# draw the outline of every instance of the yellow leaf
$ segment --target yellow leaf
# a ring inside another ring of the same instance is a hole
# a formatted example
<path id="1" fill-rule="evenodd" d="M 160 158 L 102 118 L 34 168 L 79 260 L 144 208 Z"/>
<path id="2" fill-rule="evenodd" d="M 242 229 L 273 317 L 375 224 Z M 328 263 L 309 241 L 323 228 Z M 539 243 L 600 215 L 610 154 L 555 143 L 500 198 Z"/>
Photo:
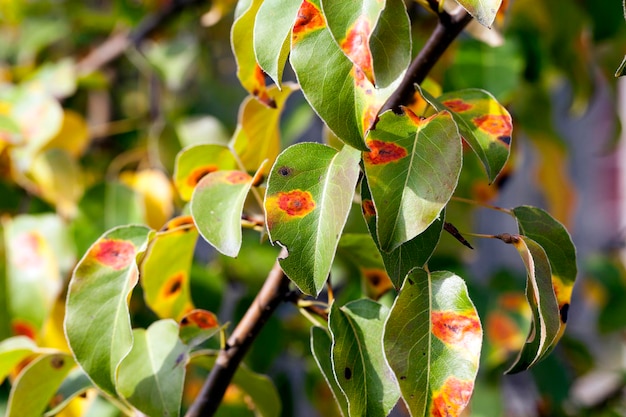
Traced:
<path id="1" fill-rule="evenodd" d="M 60 129 L 54 137 L 44 146 L 44 150 L 55 148 L 65 149 L 71 155 L 76 158 L 81 156 L 84 152 L 89 143 L 90 138 L 86 121 L 81 115 L 71 110 L 64 110 L 62 125 Z"/>
<path id="2" fill-rule="evenodd" d="M 144 200 L 145 218 L 146 224 L 155 229 L 160 229 L 173 214 L 173 193 L 172 186 L 168 178 L 162 171 L 154 169 L 146 169 L 136 172 L 125 171 L 120 176 L 121 182 L 127 185 L 141 195 Z"/>

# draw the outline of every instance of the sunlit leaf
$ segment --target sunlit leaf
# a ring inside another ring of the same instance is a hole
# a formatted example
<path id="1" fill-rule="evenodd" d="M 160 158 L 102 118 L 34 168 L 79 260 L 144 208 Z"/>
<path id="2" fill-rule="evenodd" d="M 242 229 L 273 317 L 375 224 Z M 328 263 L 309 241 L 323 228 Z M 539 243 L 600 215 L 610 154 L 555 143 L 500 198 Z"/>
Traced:
<path id="1" fill-rule="evenodd" d="M 180 121 L 175 127 L 177 135 L 181 144 L 184 148 L 188 148 L 193 145 L 206 144 L 227 145 L 230 139 L 230 135 L 219 119 L 210 115 L 203 115 L 194 117 L 186 118 Z"/>
<path id="2" fill-rule="evenodd" d="M 336 380 L 347 399 L 348 404 L 349 416 L 386 416 L 396 404 L 400 395 L 398 383 L 385 358 L 382 340 L 384 322 L 387 317 L 389 310 L 385 307 L 371 300 L 363 299 L 351 302 L 340 308 L 336 305 L 332 305 L 329 320 L 329 326 L 332 337 L 332 355 L 333 369 Z"/>
<path id="3" fill-rule="evenodd" d="M 237 76 L 245 89 L 263 103 L 269 106 L 274 106 L 274 103 L 267 93 L 265 81 L 265 76 L 261 68 L 256 61 L 253 42 L 254 30 L 256 16 L 263 0 L 245 0 L 238 3 L 236 11 L 236 17 L 231 29 L 231 42 L 233 50 L 237 63 Z"/>
<path id="4" fill-rule="evenodd" d="M 179 416 L 181 404 L 188 348 L 178 339 L 178 326 L 173 320 L 160 320 L 150 325 L 147 330 L 137 328 L 133 332 L 133 342 L 132 349 L 119 365 L 117 380 L 118 392 L 123 396 L 135 407 L 147 415 L 152 416 Z"/>
<path id="5" fill-rule="evenodd" d="M 313 356 L 337 403 L 343 417 L 349 416 L 348 407 L 348 402 L 335 377 L 333 366 L 331 361 L 332 341 L 330 336 L 327 331 L 314 325 L 311 329 L 311 349 Z"/>
<path id="6" fill-rule="evenodd" d="M 385 326 L 384 337 L 384 346 L 386 357 L 398 380 L 402 396 L 412 416 L 459 416 L 470 400 L 477 372 L 482 342 L 482 329 L 477 313 L 468 295 L 464 280 L 450 272 L 437 272 L 430 274 L 421 269 L 415 269 L 407 277 L 393 305 Z"/>
<path id="7" fill-rule="evenodd" d="M 279 121 L 286 101 L 294 90 L 298 89 L 296 84 L 286 82 L 280 92 L 276 86 L 268 88 L 268 94 L 275 103 L 275 107 L 266 107 L 251 97 L 244 100 L 240 107 L 238 119 L 238 126 L 230 145 L 235 151 L 246 169 L 251 172 L 257 171 L 265 159 L 270 162 L 263 174 L 267 175 L 271 166 L 280 152 L 281 139 Z"/>
<path id="8" fill-rule="evenodd" d="M 271 379 L 264 375 L 253 372 L 246 366 L 242 364 L 237 369 L 231 382 L 238 387 L 249 396 L 257 412 L 263 417 L 277 417 L 281 415 L 281 401 L 278 392 Z M 215 363 L 216 357 L 213 355 L 205 355 L 201 354 L 194 355 L 191 359 L 191 364 L 198 365 L 208 369 L 212 369 Z"/>
<path id="9" fill-rule="evenodd" d="M 418 267 L 423 267 L 426 263 L 434 251 L 439 241 L 442 232 L 445 217 L 444 213 L 437 219 L 423 232 L 390 252 L 380 250 L 376 228 L 376 211 L 367 182 L 367 178 L 362 178 L 361 193 L 362 209 L 363 215 L 375 244 L 379 249 L 386 270 L 394 286 L 399 289 L 404 279 L 411 269 Z"/>
<path id="10" fill-rule="evenodd" d="M 38 347 L 33 340 L 25 336 L 16 336 L 3 340 L 0 344 L 0 384 L 14 369 L 18 365 L 24 360 L 38 351 Z"/>
<path id="11" fill-rule="evenodd" d="M 366 132 L 372 125 L 381 106 L 392 90 L 377 90 L 361 70 L 350 61 L 336 43 L 325 23 L 318 0 L 303 0 L 292 32 L 290 61 L 306 99 L 334 134 L 346 143 L 358 149 L 367 150 L 363 138 Z M 318 56 L 325 56 L 320 60 Z"/>
<path id="12" fill-rule="evenodd" d="M 227 146 L 214 144 L 202 144 L 190 146 L 184 149 L 177 155 L 176 159 L 174 175 L 174 182 L 182 199 L 186 201 L 190 200 L 195 187 L 206 174 L 220 170 L 231 170 L 236 168 L 237 164 L 235 159 L 230 150 Z"/>
<path id="13" fill-rule="evenodd" d="M 202 237 L 220 252 L 228 256 L 234 257 L 238 255 L 242 242 L 241 219 L 244 204 L 254 178 L 243 171 L 231 171 L 219 171 L 211 173 L 203 177 L 195 188 L 191 201 L 191 212 L 195 223 Z"/>
<path id="14" fill-rule="evenodd" d="M 58 99 L 66 98 L 74 94 L 76 90 L 76 81 L 77 77 L 75 65 L 72 59 L 64 59 L 54 63 L 50 62 L 46 63 L 37 70 L 32 77 L 29 77 L 25 82 L 29 89 L 43 91 Z"/>
<path id="15" fill-rule="evenodd" d="M 320 292 L 328 276 L 337 245 L 351 206 L 355 188 L 359 173 L 359 152 L 348 146 L 339 151 L 324 145 L 313 143 L 302 143 L 290 147 L 280 154 L 269 176 L 265 200 L 266 222 L 270 239 L 287 248 L 289 256 L 279 262 L 287 275 L 304 293 L 316 295 Z"/>
<path id="16" fill-rule="evenodd" d="M 276 85 L 280 86 L 281 84 L 284 67 L 287 60 L 290 48 L 290 38 L 292 27 L 295 21 L 301 2 L 297 0 L 265 0 L 259 8 L 254 25 L 254 48 L 256 59 L 261 68 L 270 76 Z"/>
<path id="17" fill-rule="evenodd" d="M 463 7 L 480 23 L 489 28 L 491 27 L 503 0 L 455 0 Z"/>
<path id="18" fill-rule="evenodd" d="M 56 134 L 43 148 L 43 150 L 54 148 L 59 148 L 65 150 L 76 159 L 82 155 L 89 144 L 90 137 L 86 120 L 78 113 L 74 111 L 65 109 L 63 115 L 63 120 L 60 129 Z"/>
<path id="19" fill-rule="evenodd" d="M 425 119 L 418 118 L 410 110 L 406 109 L 402 116 L 389 111 L 382 115 L 374 130 L 367 136 L 367 143 L 372 151 L 364 154 L 363 160 L 374 207 L 377 217 L 377 234 L 380 247 L 383 251 L 390 252 L 422 233 L 436 220 L 454 192 L 461 168 L 462 147 L 457 128 L 449 112 L 442 112 Z"/>
<path id="20" fill-rule="evenodd" d="M 388 0 L 384 1 L 372 0 L 345 2 L 329 1 L 321 1 L 324 15 L 331 33 L 343 52 L 365 75 L 370 82 L 379 87 L 386 87 L 399 77 L 409 64 L 411 56 L 411 45 L 410 24 L 403 0 Z"/>
<path id="21" fill-rule="evenodd" d="M 61 384 L 55 394 L 53 395 L 52 400 L 49 405 L 49 410 L 42 416 L 49 417 L 59 415 L 59 413 L 69 405 L 71 401 L 75 399 L 79 396 L 84 395 L 88 389 L 93 388 L 93 384 L 82 370 L 79 368 L 71 371 L 65 380 Z"/>
<path id="22" fill-rule="evenodd" d="M 468 89 L 459 91 L 447 93 L 435 99 L 425 92 L 420 91 L 429 102 L 440 111 L 445 110 L 450 111 L 463 137 L 482 161 L 491 182 L 496 178 L 508 160 L 512 133 L 512 119 L 507 110 L 488 92 L 476 89 Z"/>
<path id="23" fill-rule="evenodd" d="M 140 226 L 122 226 L 107 232 L 94 243 L 76 267 L 69 285 L 66 309 L 65 328 L 68 342 L 77 361 L 95 384 L 110 395 L 116 396 L 115 382 L 118 365 L 131 349 L 132 343 L 132 333 L 128 305 L 129 296 L 138 279 L 138 270 L 135 258 L 145 250 L 151 229 Z"/>
<path id="24" fill-rule="evenodd" d="M 162 231 L 152 239 L 141 264 L 141 283 L 147 305 L 161 318 L 171 318 L 178 320 L 186 313 L 193 308 L 190 292 L 189 276 L 194 250 L 198 237 L 198 233 L 190 216 L 182 216 L 170 220 Z"/>
<path id="25" fill-rule="evenodd" d="M 40 356 L 28 365 L 20 374 L 14 384 L 10 395 L 7 413 L 6 417 L 38 417 L 42 416 L 54 394 L 71 369 L 75 366 L 75 361 L 69 354 L 59 353 L 51 353 Z"/>
<path id="26" fill-rule="evenodd" d="M 507 373 L 516 373 L 527 369 L 539 361 L 554 347 L 554 343 L 558 340 L 561 323 L 559 308 L 553 287 L 550 263 L 545 251 L 538 243 L 526 236 L 513 236 L 511 242 L 519 252 L 527 270 L 526 297 L 532 310 L 533 320 L 527 340 L 514 363 L 507 371 Z"/>
<path id="27" fill-rule="evenodd" d="M 143 202 L 145 218 L 145 223 L 152 228 L 157 229 L 161 227 L 171 216 L 174 210 L 172 201 L 173 195 L 172 187 L 168 177 L 163 171 L 155 169 L 145 169 L 138 171 L 125 171 L 120 176 L 120 180 L 138 193 L 143 197 Z"/>

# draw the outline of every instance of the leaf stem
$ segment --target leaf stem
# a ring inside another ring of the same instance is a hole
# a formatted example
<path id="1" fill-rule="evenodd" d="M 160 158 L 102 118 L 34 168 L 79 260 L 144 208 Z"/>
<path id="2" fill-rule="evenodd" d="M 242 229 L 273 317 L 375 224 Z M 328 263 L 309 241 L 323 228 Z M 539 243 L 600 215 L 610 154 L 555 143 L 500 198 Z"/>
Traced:
<path id="1" fill-rule="evenodd" d="M 260 332 L 266 322 L 289 293 L 289 281 L 277 261 L 267 277 L 263 286 L 241 320 L 236 327 L 226 343 L 225 347 L 220 350 L 214 366 L 206 380 L 200 392 L 187 412 L 186 417 L 211 416 L 215 413 L 233 376 L 251 345 Z M 287 257 L 287 252 L 284 248 L 278 258 Z"/>
<path id="2" fill-rule="evenodd" d="M 461 197 L 454 196 L 450 199 L 457 202 L 460 202 L 474 205 L 502 212 L 511 215 L 513 215 L 512 211 L 508 209 L 492 205 L 478 201 L 465 198 Z"/>

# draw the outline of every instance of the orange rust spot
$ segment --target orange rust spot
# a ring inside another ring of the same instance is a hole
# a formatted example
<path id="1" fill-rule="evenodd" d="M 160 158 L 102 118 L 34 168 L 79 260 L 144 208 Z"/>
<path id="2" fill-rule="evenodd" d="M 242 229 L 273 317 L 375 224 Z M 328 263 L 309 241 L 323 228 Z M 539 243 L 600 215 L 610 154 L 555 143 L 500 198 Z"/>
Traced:
<path id="1" fill-rule="evenodd" d="M 50 364 L 53 369 L 61 369 L 65 363 L 65 361 L 63 357 L 59 355 L 55 355 L 50 358 Z"/>
<path id="2" fill-rule="evenodd" d="M 482 340 L 481 335 L 481 328 L 479 319 L 474 311 L 468 311 L 464 313 L 460 313 L 452 311 L 431 311 L 432 333 L 444 343 L 470 354 L 472 358 L 479 358 Z"/>
<path id="3" fill-rule="evenodd" d="M 217 171 L 219 169 L 216 165 L 210 164 L 212 165 L 206 165 L 198 167 L 191 171 L 191 172 L 187 177 L 186 182 L 189 186 L 194 187 L 199 183 L 202 178 L 210 173 Z"/>
<path id="4" fill-rule="evenodd" d="M 402 106 L 403 107 L 401 107 L 404 113 L 414 125 L 419 126 L 423 123 L 424 118 L 417 115 L 411 108 Z"/>
<path id="5" fill-rule="evenodd" d="M 251 176 L 246 173 L 239 171 L 232 171 L 225 176 L 224 180 L 228 183 L 235 185 L 238 184 L 242 184 L 247 182 L 251 180 Z"/>
<path id="6" fill-rule="evenodd" d="M 26 336 L 32 340 L 36 340 L 36 331 L 35 327 L 31 324 L 23 320 L 19 319 L 14 319 L 11 324 L 12 332 L 15 336 Z"/>
<path id="7" fill-rule="evenodd" d="M 503 115 L 497 115 L 488 114 L 478 117 L 472 119 L 472 122 L 480 129 L 490 134 L 495 135 L 499 137 L 510 137 L 512 131 L 512 127 L 510 117 Z"/>
<path id="8" fill-rule="evenodd" d="M 194 226 L 193 217 L 189 215 L 180 216 L 172 219 L 164 226 L 164 231 L 180 228 L 185 228 L 185 230 L 190 230 Z"/>
<path id="9" fill-rule="evenodd" d="M 320 10 L 313 4 L 306 0 L 300 6 L 292 32 L 292 43 L 295 43 L 307 34 L 319 29 L 325 27 L 325 20 Z"/>
<path id="10" fill-rule="evenodd" d="M 186 314 L 181 320 L 181 326 L 187 326 L 194 325 L 202 329 L 206 329 L 218 327 L 219 323 L 215 315 L 208 311 L 199 309 L 195 309 Z"/>
<path id="11" fill-rule="evenodd" d="M 527 307 L 526 300 L 525 296 L 523 294 L 515 293 L 508 293 L 500 296 L 498 300 L 498 303 L 503 309 L 513 311 L 521 311 Z"/>
<path id="12" fill-rule="evenodd" d="M 163 287 L 163 294 L 165 298 L 168 298 L 179 294 L 182 288 L 183 284 L 185 280 L 185 275 L 183 272 L 179 272 L 168 278 Z"/>
<path id="13" fill-rule="evenodd" d="M 45 261 L 44 257 L 42 255 L 42 250 L 43 240 L 42 236 L 35 232 L 24 232 L 12 239 L 11 246 L 16 249 L 12 253 L 12 259 L 15 266 L 20 269 L 31 269 L 38 268 L 44 265 Z"/>
<path id="14" fill-rule="evenodd" d="M 389 163 L 406 157 L 407 153 L 406 149 L 400 146 L 390 142 L 385 142 L 377 140 L 368 140 L 367 145 L 372 150 L 364 155 L 365 162 L 372 165 L 377 165 Z"/>
<path id="15" fill-rule="evenodd" d="M 134 261 L 136 247 L 131 242 L 115 239 L 107 239 L 105 238 L 96 243 L 92 248 L 89 256 L 96 260 L 98 262 L 116 270 L 120 270 L 126 268 Z"/>
<path id="16" fill-rule="evenodd" d="M 497 346 L 511 351 L 519 348 L 524 342 L 525 337 L 521 332 L 521 330 L 517 324 L 513 319 L 502 313 L 497 312 L 493 312 L 487 317 L 486 332 L 487 336 L 492 343 Z"/>
<path id="17" fill-rule="evenodd" d="M 315 203 L 310 192 L 299 190 L 295 190 L 288 192 L 282 192 L 278 193 L 278 199 L 277 201 L 278 207 L 288 215 L 296 217 L 303 217 L 310 213 L 315 207 Z"/>
<path id="18" fill-rule="evenodd" d="M 460 99 L 452 99 L 454 100 L 449 100 L 442 102 L 442 104 L 452 111 L 457 113 L 462 112 L 469 110 L 474 106 Z"/>
<path id="19" fill-rule="evenodd" d="M 446 379 L 441 389 L 434 392 L 432 401 L 431 414 L 434 417 L 448 417 L 459 416 L 470 400 L 474 386 L 473 381 L 461 380 L 452 376 Z"/>
<path id="20" fill-rule="evenodd" d="M 368 284 L 371 288 L 373 292 L 373 298 L 377 299 L 385 293 L 393 288 L 393 285 L 388 275 L 385 270 L 376 268 L 368 269 L 363 267 L 362 272 Z"/>
<path id="21" fill-rule="evenodd" d="M 341 42 L 340 47 L 353 63 L 357 65 L 365 74 L 369 80 L 373 82 L 373 68 L 372 57 L 369 42 L 371 31 L 370 23 L 366 15 L 360 15 L 353 25 L 348 29 L 346 38 Z"/>
<path id="22" fill-rule="evenodd" d="M 254 176 L 252 182 L 252 186 L 257 187 L 261 185 L 265 180 L 265 176 L 262 171 L 258 171 Z"/>
<path id="23" fill-rule="evenodd" d="M 364 216 L 369 217 L 375 216 L 376 214 L 376 210 L 373 201 L 369 199 L 366 199 L 362 201 L 362 209 Z"/>
<path id="24" fill-rule="evenodd" d="M 253 77 L 254 77 L 254 83 L 258 87 L 254 89 L 253 94 L 257 99 L 269 107 L 276 108 L 276 102 L 269 95 L 266 88 L 265 78 L 265 74 L 261 68 L 257 63 L 255 66 Z"/>
<path id="25" fill-rule="evenodd" d="M 487 180 L 478 180 L 472 185 L 471 190 L 472 196 L 474 200 L 479 202 L 486 203 L 494 199 L 498 194 L 498 188 L 489 184 Z"/>

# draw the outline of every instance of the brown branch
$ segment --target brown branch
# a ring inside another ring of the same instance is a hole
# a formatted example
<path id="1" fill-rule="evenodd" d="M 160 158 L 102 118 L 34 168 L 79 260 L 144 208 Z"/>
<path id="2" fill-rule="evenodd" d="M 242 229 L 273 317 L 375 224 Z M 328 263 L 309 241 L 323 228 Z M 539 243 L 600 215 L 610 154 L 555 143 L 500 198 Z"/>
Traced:
<path id="1" fill-rule="evenodd" d="M 130 46 L 138 46 L 144 39 L 148 37 L 187 7 L 198 5 L 207 2 L 207 0 L 172 0 L 166 5 L 153 14 L 146 16 L 132 32 L 122 31 L 114 34 L 93 50 L 84 58 L 78 62 L 77 67 L 78 73 L 82 75 L 86 75 L 104 66 L 118 57 Z"/>
<path id="2" fill-rule="evenodd" d="M 461 10 L 452 15 L 446 12 L 437 13 L 439 17 L 439 21 L 435 29 L 424 46 L 410 65 L 400 85 L 389 98 L 381 109 L 380 113 L 390 109 L 397 113 L 401 113 L 400 106 L 411 104 L 414 99 L 416 84 L 421 84 L 435 64 L 452 42 L 460 33 L 471 20 L 472 18 L 463 8 Z"/>
<path id="3" fill-rule="evenodd" d="M 220 351 L 215 364 L 196 399 L 187 412 L 185 417 L 212 416 L 216 411 L 233 376 L 249 348 L 263 327 L 265 323 L 274 312 L 280 303 L 284 301 L 289 292 L 289 280 L 284 274 L 277 261 L 267 277 L 263 286 L 228 340 L 224 349 Z M 284 249 L 278 258 L 286 257 L 287 253 Z"/>

